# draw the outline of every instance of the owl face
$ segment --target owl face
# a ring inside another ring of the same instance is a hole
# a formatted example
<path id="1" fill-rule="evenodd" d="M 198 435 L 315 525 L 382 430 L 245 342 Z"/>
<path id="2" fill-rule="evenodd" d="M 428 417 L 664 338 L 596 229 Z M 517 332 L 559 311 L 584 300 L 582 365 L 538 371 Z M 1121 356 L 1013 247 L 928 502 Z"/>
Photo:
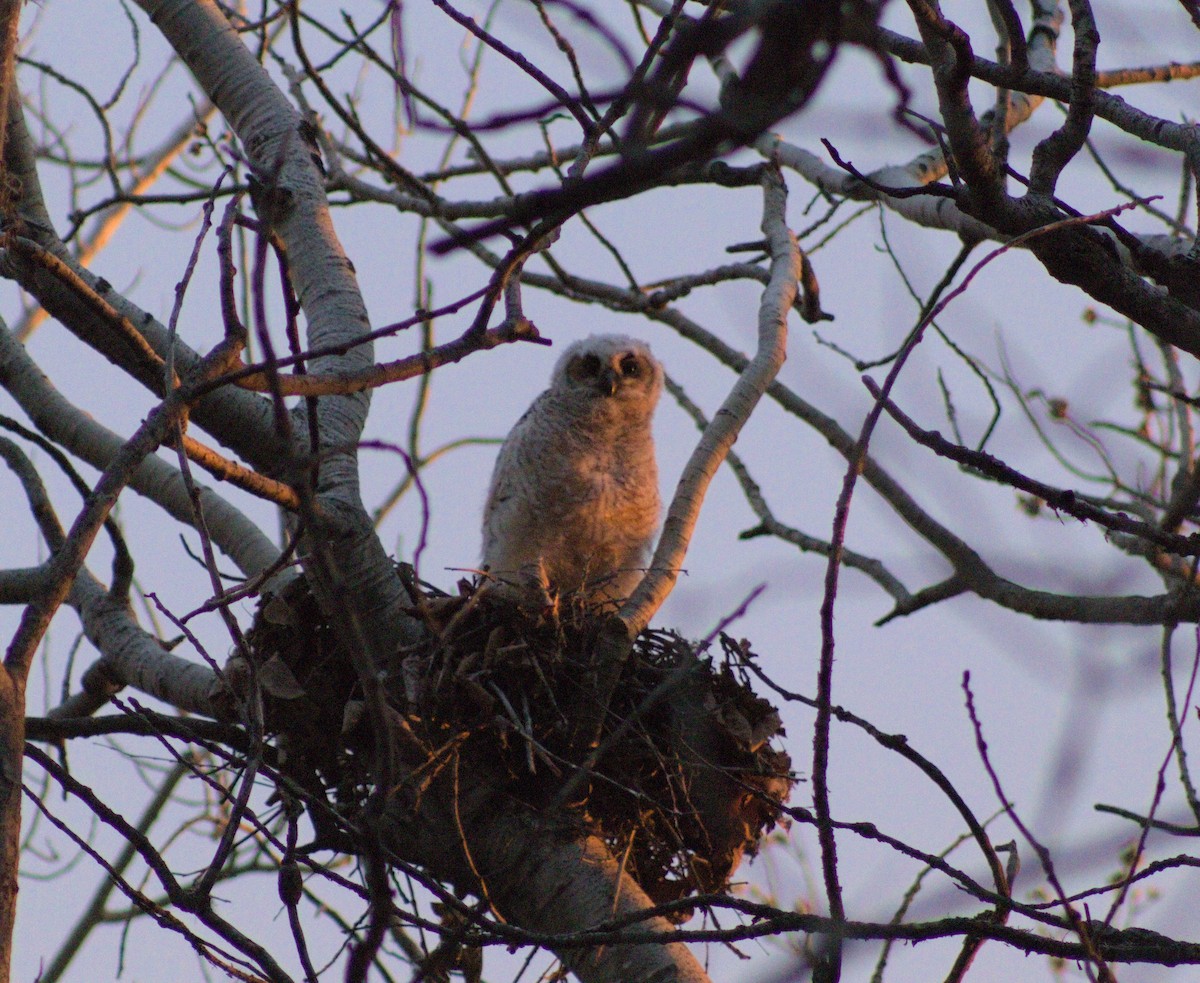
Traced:
<path id="1" fill-rule="evenodd" d="M 652 409 L 662 387 L 662 369 L 646 345 L 638 340 L 618 335 L 590 336 L 573 343 L 565 350 L 554 371 L 552 387 L 595 398 L 646 401 Z"/>

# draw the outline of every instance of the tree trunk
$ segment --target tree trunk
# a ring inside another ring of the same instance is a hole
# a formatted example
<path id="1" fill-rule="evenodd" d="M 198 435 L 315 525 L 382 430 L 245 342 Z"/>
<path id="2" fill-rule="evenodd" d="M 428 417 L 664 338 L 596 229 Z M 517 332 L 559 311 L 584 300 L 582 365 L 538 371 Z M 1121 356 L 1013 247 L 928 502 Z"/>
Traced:
<path id="1" fill-rule="evenodd" d="M 604 944 L 584 948 L 570 945 L 568 937 L 651 908 L 652 902 L 634 880 L 627 875 L 604 843 L 569 820 L 538 814 L 494 792 L 469 774 L 447 776 L 420 795 L 421 807 L 415 812 L 404 795 L 392 799 L 385 836 L 390 847 L 406 859 L 418 860 L 436 876 L 487 901 L 502 920 L 543 936 L 557 936 L 563 944 L 546 943 L 583 983 L 635 983 L 641 981 L 698 983 L 709 978 L 683 943 Z M 653 917 L 623 928 L 630 932 L 670 933 L 674 928 L 665 918 Z M 451 763 L 443 771 L 455 773 L 458 767 Z"/>

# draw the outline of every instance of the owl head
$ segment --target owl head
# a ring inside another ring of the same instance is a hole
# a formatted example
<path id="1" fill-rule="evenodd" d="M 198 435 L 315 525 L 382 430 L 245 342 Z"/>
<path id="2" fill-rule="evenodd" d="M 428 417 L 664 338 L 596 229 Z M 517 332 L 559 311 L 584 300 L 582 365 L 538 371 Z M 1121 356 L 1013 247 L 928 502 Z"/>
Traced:
<path id="1" fill-rule="evenodd" d="M 662 390 L 663 369 L 644 342 L 622 335 L 593 335 L 574 342 L 565 349 L 552 374 L 551 389 L 592 398 L 639 404 L 648 411 L 652 410 Z"/>

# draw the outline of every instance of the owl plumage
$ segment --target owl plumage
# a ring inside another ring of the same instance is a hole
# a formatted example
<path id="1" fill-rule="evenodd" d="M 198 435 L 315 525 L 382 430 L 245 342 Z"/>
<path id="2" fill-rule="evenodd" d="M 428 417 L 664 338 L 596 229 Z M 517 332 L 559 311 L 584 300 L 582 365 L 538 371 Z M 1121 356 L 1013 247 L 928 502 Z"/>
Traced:
<path id="1" fill-rule="evenodd" d="M 643 576 L 658 525 L 660 505 L 651 419 L 662 389 L 663 369 L 643 342 L 621 335 L 594 335 L 568 345 L 554 368 L 550 384 L 512 428 L 499 452 L 483 517 L 483 563 L 494 580 L 567 593 L 580 592 L 590 603 L 610 604 L 628 596 Z"/>

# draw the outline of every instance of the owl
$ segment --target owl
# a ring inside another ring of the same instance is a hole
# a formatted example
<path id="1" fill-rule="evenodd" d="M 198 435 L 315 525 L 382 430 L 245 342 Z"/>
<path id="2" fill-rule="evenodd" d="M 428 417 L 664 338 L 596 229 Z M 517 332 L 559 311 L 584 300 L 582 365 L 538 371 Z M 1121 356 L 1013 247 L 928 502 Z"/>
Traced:
<path id="1" fill-rule="evenodd" d="M 631 593 L 643 576 L 659 521 L 660 502 L 651 421 L 663 384 L 663 370 L 644 343 L 621 335 L 595 335 L 570 344 L 556 363 L 549 385 L 512 428 L 499 451 L 483 516 L 483 563 L 492 579 L 503 583 L 539 586 L 547 592 L 578 593 L 590 604 L 612 607 Z"/>

